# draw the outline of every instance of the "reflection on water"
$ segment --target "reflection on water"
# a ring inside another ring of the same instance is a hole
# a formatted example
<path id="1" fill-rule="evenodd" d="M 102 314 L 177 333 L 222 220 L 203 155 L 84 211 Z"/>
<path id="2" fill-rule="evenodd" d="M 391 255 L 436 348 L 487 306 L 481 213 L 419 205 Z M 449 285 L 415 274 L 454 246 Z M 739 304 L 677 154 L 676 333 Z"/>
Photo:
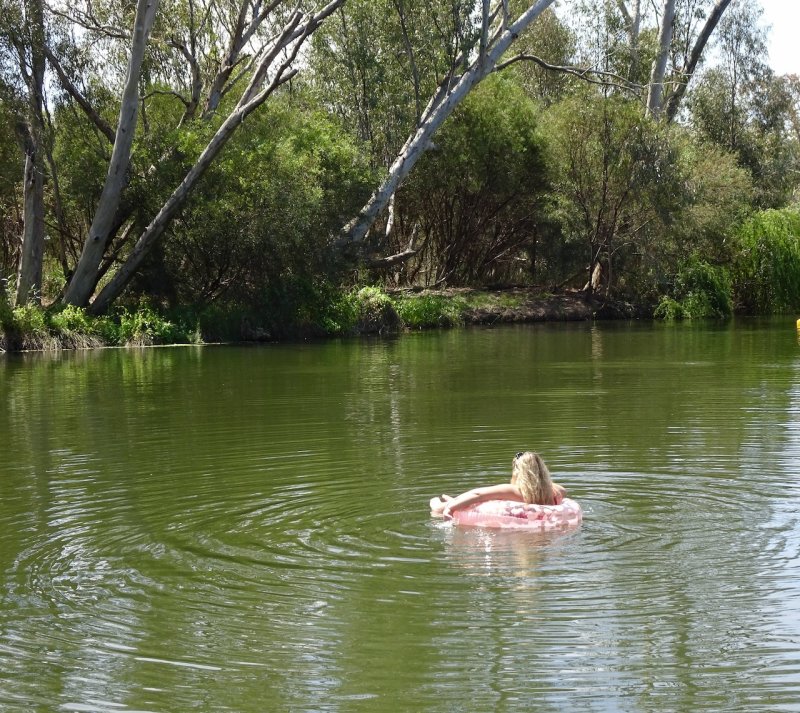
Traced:
<path id="1" fill-rule="evenodd" d="M 791 327 L 773 322 L 739 322 L 734 325 L 556 325 L 411 335 L 395 340 L 245 348 L 121 350 L 7 358 L 0 366 L 0 707 L 3 711 L 188 710 L 525 710 L 549 706 L 561 710 L 796 710 L 800 695 L 800 483 L 800 351 Z M 429 496 L 508 479 L 512 454 L 523 448 L 539 449 L 585 511 L 582 528 L 568 533 L 497 532 L 454 528 L 427 517 Z"/>

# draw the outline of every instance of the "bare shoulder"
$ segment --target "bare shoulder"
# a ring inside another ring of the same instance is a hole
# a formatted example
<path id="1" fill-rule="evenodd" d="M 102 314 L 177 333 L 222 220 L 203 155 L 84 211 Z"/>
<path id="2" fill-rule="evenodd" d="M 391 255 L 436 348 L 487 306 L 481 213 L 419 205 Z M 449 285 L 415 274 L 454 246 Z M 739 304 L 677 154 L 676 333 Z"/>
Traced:
<path id="1" fill-rule="evenodd" d="M 446 504 L 444 500 L 438 497 L 434 497 L 429 501 L 430 506 L 431 514 L 435 516 L 441 516 Z"/>
<path id="2" fill-rule="evenodd" d="M 524 499 L 516 486 L 509 483 L 497 484 L 499 485 L 488 486 L 476 489 L 483 499 L 497 499 L 523 501 Z"/>

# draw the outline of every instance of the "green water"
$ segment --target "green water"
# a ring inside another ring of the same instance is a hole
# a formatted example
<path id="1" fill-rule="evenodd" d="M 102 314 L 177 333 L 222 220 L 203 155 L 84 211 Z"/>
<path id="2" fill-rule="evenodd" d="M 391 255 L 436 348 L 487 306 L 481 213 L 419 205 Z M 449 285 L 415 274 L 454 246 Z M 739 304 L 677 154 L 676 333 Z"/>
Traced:
<path id="1" fill-rule="evenodd" d="M 0 358 L 0 711 L 800 711 L 800 347 L 793 320 L 704 326 L 603 324 L 543 325 L 416 334 L 393 340 L 254 347 L 169 348 Z M 426 501 L 433 495 L 507 480 L 515 451 L 536 448 L 585 511 L 580 530 L 549 535 L 458 529 L 429 520 Z"/>

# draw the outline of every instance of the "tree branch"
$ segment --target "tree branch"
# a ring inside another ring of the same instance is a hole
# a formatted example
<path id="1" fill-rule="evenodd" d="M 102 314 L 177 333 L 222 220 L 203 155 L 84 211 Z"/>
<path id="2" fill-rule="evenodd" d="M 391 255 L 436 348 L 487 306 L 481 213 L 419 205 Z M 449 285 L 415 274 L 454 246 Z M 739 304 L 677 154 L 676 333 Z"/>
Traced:
<path id="1" fill-rule="evenodd" d="M 687 89 L 689 82 L 693 76 L 706 45 L 723 14 L 729 5 L 731 0 L 718 0 L 715 5 L 693 47 L 686 65 L 680 70 L 681 80 L 669 96 L 666 103 L 665 116 L 667 123 L 672 122 L 677 114 L 678 109 Z"/>
<path id="2" fill-rule="evenodd" d="M 571 66 L 550 64 L 536 55 L 526 54 L 520 54 L 496 66 L 495 71 L 500 71 L 520 61 L 530 61 L 549 71 L 555 71 L 571 75 L 593 84 L 613 87 L 630 92 L 640 97 L 644 87 L 640 84 L 632 82 L 614 73 L 592 68 L 583 68 Z M 607 78 L 616 80 L 612 82 L 605 79 L 595 79 L 595 77 Z"/>
<path id="3" fill-rule="evenodd" d="M 50 64 L 56 72 L 63 87 L 71 97 L 75 100 L 98 129 L 109 141 L 113 145 L 115 138 L 115 133 L 108 122 L 104 119 L 99 114 L 73 83 L 66 74 L 63 68 L 58 60 L 49 48 L 45 46 L 45 54 Z"/>

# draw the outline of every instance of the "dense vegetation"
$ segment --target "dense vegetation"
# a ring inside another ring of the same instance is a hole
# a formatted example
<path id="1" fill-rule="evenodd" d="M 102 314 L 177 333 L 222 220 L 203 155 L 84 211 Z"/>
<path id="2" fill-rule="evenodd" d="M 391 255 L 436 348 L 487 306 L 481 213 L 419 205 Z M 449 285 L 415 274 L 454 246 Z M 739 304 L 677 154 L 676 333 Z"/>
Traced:
<path id="1" fill-rule="evenodd" d="M 480 4 L 433 0 L 406 5 L 402 0 L 338 0 L 316 19 L 311 2 L 298 19 L 275 2 L 274 16 L 255 24 L 259 3 L 162 1 L 143 49 L 139 79 L 128 88 L 130 35 L 143 10 L 111 0 L 68 7 L 35 0 L 0 0 L 0 325 L 6 348 L 265 338 L 455 323 L 464 304 L 395 291 L 404 288 L 527 286 L 545 292 L 574 289 L 646 306 L 657 316 L 673 318 L 800 310 L 800 79 L 769 70 L 757 3 L 675 0 L 669 36 L 659 14 L 632 18 L 626 3 L 573 2 L 564 10 L 546 9 L 460 100 L 415 156 L 367 221 L 367 208 L 392 177 L 413 138 L 440 105 L 430 99 L 487 63 L 496 14 L 481 26 Z M 126 95 L 138 111 L 129 155 L 117 163 L 119 201 L 104 205 L 121 140 L 115 133 Z M 245 89 L 281 27 L 307 27 L 301 45 L 285 44 L 281 60 Z M 225 136 L 213 155 L 163 219 L 162 214 L 245 101 L 267 84 L 269 90 Z M 704 26 L 722 5 L 708 47 L 698 43 Z M 715 63 L 690 63 L 713 46 Z M 233 42 L 240 27 L 253 27 L 246 43 Z M 86 254 L 99 241 L 95 264 L 85 270 Z M 666 65 L 659 75 L 659 56 L 666 47 Z M 365 233 L 351 240 L 360 217 Z M 518 15 L 528 6 L 511 2 Z"/>

